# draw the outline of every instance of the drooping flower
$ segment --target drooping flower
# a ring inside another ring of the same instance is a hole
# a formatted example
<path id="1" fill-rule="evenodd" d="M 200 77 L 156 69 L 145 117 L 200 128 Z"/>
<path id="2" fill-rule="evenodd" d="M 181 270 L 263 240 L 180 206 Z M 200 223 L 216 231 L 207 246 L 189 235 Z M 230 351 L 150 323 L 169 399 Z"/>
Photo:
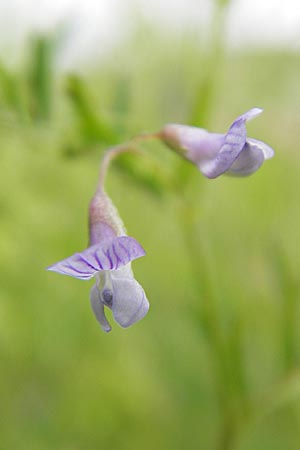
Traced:
<path id="1" fill-rule="evenodd" d="M 148 311 L 149 304 L 143 289 L 135 279 L 131 267 L 131 261 L 145 255 L 145 251 L 135 239 L 126 235 L 126 231 L 116 209 L 104 191 L 99 189 L 90 203 L 89 216 L 90 244 L 88 248 L 65 259 L 49 267 L 48 270 L 71 276 L 83 280 L 88 280 L 95 276 L 96 281 L 90 292 L 90 299 L 92 308 L 97 319 L 103 330 L 107 332 L 112 330 L 105 315 L 104 306 L 110 308 L 117 323 L 125 328 L 142 319 Z"/>
<path id="2" fill-rule="evenodd" d="M 274 153 L 273 149 L 263 142 L 247 137 L 246 130 L 246 121 L 252 119 L 264 111 L 259 108 L 253 108 L 240 116 L 233 122 L 226 134 L 212 133 L 204 129 L 195 127 L 177 124 L 168 124 L 163 128 L 159 134 L 160 139 L 179 154 L 196 165 L 203 174 L 209 178 L 215 178 L 225 173 L 229 175 L 240 176 L 246 176 L 255 172 L 263 163 L 267 159 L 273 157 Z"/>

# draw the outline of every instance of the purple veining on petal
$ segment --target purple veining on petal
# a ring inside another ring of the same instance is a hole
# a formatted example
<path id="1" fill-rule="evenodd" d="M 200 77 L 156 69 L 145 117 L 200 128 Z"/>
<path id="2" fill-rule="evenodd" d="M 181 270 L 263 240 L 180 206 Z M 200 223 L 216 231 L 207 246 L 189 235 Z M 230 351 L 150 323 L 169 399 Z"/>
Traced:
<path id="1" fill-rule="evenodd" d="M 106 250 L 108 251 L 104 251 L 103 249 L 103 252 L 108 259 L 109 260 L 110 268 L 111 269 L 113 269 L 115 265 L 114 264 L 111 257 L 110 252 L 110 247 Z"/>
<path id="2" fill-rule="evenodd" d="M 99 270 L 103 270 L 103 266 L 97 255 L 96 251 L 94 255 L 96 260 L 98 264 L 98 267 L 101 269 Z"/>
<path id="3" fill-rule="evenodd" d="M 117 263 L 121 262 L 121 261 L 120 257 L 116 251 L 116 249 L 114 243 L 112 243 L 112 251 L 115 256 L 117 260 Z"/>
<path id="4" fill-rule="evenodd" d="M 103 245 L 103 249 L 109 257 L 112 265 L 110 270 L 115 270 L 122 266 L 127 264 L 134 259 L 138 258 L 145 255 L 145 251 L 142 247 L 134 238 L 126 236 L 120 236 L 106 244 L 106 249 Z M 112 254 L 119 257 L 117 258 L 112 258 Z M 123 251 L 119 251 L 121 247 Z"/>
<path id="5" fill-rule="evenodd" d="M 229 170 L 232 165 L 244 148 L 246 141 L 246 121 L 252 119 L 262 112 L 262 110 L 258 108 L 253 108 L 237 118 L 230 127 L 225 137 L 224 143 L 215 158 L 210 161 L 205 161 L 198 165 L 202 173 L 209 178 L 215 178 Z"/>
<path id="6" fill-rule="evenodd" d="M 124 250 L 128 258 L 129 256 L 130 258 L 130 254 L 127 248 L 119 241 L 118 244 L 120 250 L 120 247 L 123 251 Z"/>
<path id="7" fill-rule="evenodd" d="M 80 279 L 87 280 L 91 278 L 96 272 L 96 270 L 91 268 L 88 264 L 82 260 L 81 255 L 77 253 L 64 260 L 58 262 L 47 268 L 47 270 L 53 271 L 59 273 L 71 276 Z"/>
<path id="8" fill-rule="evenodd" d="M 95 245 L 89 248 L 95 250 L 92 252 L 92 256 L 96 259 L 95 260 L 99 262 L 99 269 L 102 270 L 111 270 L 112 264 L 111 266 L 111 262 L 108 257 L 106 253 L 107 252 L 103 250 L 103 245 L 99 244 L 101 245 Z"/>
<path id="9" fill-rule="evenodd" d="M 77 267 L 72 266 L 72 263 L 71 265 L 69 261 L 67 264 L 67 266 L 70 270 L 75 272 L 78 273 L 82 274 L 84 276 L 89 276 L 90 274 L 90 273 L 83 270 L 81 270 Z"/>
<path id="10" fill-rule="evenodd" d="M 91 279 L 98 271 L 105 270 L 115 270 L 127 264 L 131 261 L 145 255 L 145 251 L 142 247 L 134 238 L 126 236 L 121 236 L 104 243 L 94 245 L 59 262 L 49 267 L 48 270 L 71 276 L 80 279 Z M 116 257 L 112 258 L 112 253 Z M 120 247 L 123 251 L 119 251 Z"/>
<path id="11" fill-rule="evenodd" d="M 89 262 L 86 258 L 84 258 L 83 254 L 79 254 L 79 255 L 82 260 L 83 261 L 92 269 L 98 270 L 97 267 L 96 267 Z"/>

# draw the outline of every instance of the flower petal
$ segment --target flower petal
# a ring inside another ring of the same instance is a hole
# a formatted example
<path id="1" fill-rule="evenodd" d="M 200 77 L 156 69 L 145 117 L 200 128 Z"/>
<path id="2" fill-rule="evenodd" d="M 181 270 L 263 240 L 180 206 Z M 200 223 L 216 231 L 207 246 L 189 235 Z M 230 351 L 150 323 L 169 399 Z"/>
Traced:
<path id="1" fill-rule="evenodd" d="M 106 266 L 105 270 L 115 270 L 127 264 L 133 260 L 145 255 L 145 251 L 141 245 L 134 238 L 126 236 L 120 236 L 110 242 L 103 245 L 101 251 L 109 261 L 109 266 L 110 267 Z M 97 251 L 97 256 L 102 257 L 101 252 Z"/>
<path id="2" fill-rule="evenodd" d="M 133 278 L 121 278 L 115 277 L 112 273 L 113 295 L 112 310 L 114 318 L 118 324 L 125 328 L 142 319 L 147 313 L 149 309 L 149 303 L 143 289 L 137 281 Z"/>
<path id="3" fill-rule="evenodd" d="M 47 268 L 48 270 L 71 276 L 80 279 L 87 280 L 93 277 L 98 271 L 107 270 L 115 270 L 127 264 L 131 261 L 145 255 L 145 251 L 142 247 L 134 238 L 126 236 L 120 236 L 107 242 L 94 245 L 79 253 L 73 255 Z"/>
<path id="4" fill-rule="evenodd" d="M 90 293 L 90 300 L 92 309 L 95 315 L 97 320 L 104 331 L 107 332 L 111 331 L 111 327 L 106 318 L 104 311 L 104 305 L 101 301 L 100 297 L 100 293 L 97 287 L 97 285 L 94 285 L 91 290 Z"/>
<path id="5" fill-rule="evenodd" d="M 247 142 L 251 145 L 252 148 L 254 146 L 261 150 L 262 154 L 263 152 L 264 159 L 269 159 L 273 157 L 274 155 L 274 150 L 269 146 L 263 142 L 255 139 L 253 138 L 247 138 Z"/>
<path id="6" fill-rule="evenodd" d="M 88 280 L 94 276 L 98 269 L 90 265 L 86 258 L 86 251 L 75 254 L 71 256 L 48 267 L 47 270 L 56 272 L 61 274 L 68 275 L 80 279 L 84 280 Z"/>
<path id="7" fill-rule="evenodd" d="M 237 176 L 246 176 L 251 174 L 258 170 L 263 163 L 265 158 L 263 153 L 258 147 L 250 145 L 247 141 L 242 151 L 232 165 L 226 174 L 226 175 Z"/>
<path id="8" fill-rule="evenodd" d="M 233 123 L 233 124 L 241 120 L 245 122 L 246 121 L 251 120 L 259 115 L 263 112 L 263 109 L 261 108 L 254 107 L 238 117 Z"/>
<path id="9" fill-rule="evenodd" d="M 193 163 L 198 164 L 201 160 L 208 159 L 210 160 L 215 157 L 224 142 L 224 134 L 211 133 L 204 129 L 187 125 L 175 124 L 166 124 L 159 135 L 165 144 Z"/>
<path id="10" fill-rule="evenodd" d="M 253 108 L 237 118 L 233 123 L 225 136 L 224 143 L 216 156 L 213 160 L 205 160 L 197 165 L 202 173 L 209 178 L 215 178 L 227 171 L 228 171 L 243 149 L 246 142 L 246 126 L 245 128 L 246 121 L 252 119 L 263 111 L 259 108 Z"/>

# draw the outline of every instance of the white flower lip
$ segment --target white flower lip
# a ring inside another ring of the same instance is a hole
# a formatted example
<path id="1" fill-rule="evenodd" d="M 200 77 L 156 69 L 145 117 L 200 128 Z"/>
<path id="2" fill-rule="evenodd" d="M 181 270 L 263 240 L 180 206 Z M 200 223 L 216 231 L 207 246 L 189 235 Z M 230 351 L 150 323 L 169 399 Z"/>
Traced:
<path id="1" fill-rule="evenodd" d="M 121 270 L 113 272 L 104 272 L 100 275 L 101 279 L 92 287 L 90 295 L 91 306 L 96 317 L 101 327 L 105 332 L 109 332 L 111 329 L 110 325 L 105 315 L 105 307 L 111 309 L 115 320 L 121 327 L 126 328 L 141 320 L 147 313 L 149 309 L 149 303 L 143 289 L 135 279 L 130 268 L 130 270 L 125 273 Z M 111 286 L 111 290 L 106 288 L 107 282 Z M 109 292 L 109 302 L 105 298 Z"/>

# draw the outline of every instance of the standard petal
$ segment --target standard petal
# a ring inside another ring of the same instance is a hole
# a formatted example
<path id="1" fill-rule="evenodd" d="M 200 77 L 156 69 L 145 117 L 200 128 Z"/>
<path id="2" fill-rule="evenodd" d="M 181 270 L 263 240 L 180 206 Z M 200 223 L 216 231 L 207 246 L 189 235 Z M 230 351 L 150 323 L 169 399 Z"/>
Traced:
<path id="1" fill-rule="evenodd" d="M 126 265 L 133 260 L 145 255 L 145 251 L 138 241 L 131 237 L 125 236 L 120 236 L 115 239 L 108 244 L 103 248 L 103 252 L 112 261 L 112 265 L 111 270 L 115 270 L 122 266 Z"/>
<path id="2" fill-rule="evenodd" d="M 145 251 L 142 247 L 134 238 L 126 236 L 121 236 L 102 244 L 98 244 L 88 248 L 82 254 L 89 264 L 97 268 L 97 271 L 106 270 L 115 270 L 127 264 L 131 261 L 145 255 Z"/>
<path id="3" fill-rule="evenodd" d="M 246 121 L 251 120 L 259 115 L 264 111 L 262 110 L 264 109 L 255 107 L 249 110 L 237 118 L 234 122 L 234 123 L 241 120 Z"/>
<path id="4" fill-rule="evenodd" d="M 246 142 L 246 121 L 252 119 L 258 115 L 263 111 L 259 108 L 253 108 L 237 118 L 233 123 L 225 136 L 224 143 L 216 156 L 213 160 L 207 160 L 199 163 L 198 166 L 202 173 L 209 178 L 215 178 L 228 171 L 243 149 Z"/>
<path id="5" fill-rule="evenodd" d="M 116 278 L 112 273 L 113 289 L 113 295 L 112 310 L 114 318 L 118 324 L 125 328 L 142 319 L 147 313 L 149 309 L 149 303 L 143 289 L 137 281 L 133 278 Z"/>
<path id="6" fill-rule="evenodd" d="M 61 274 L 68 275 L 80 279 L 84 280 L 88 280 L 94 276 L 94 274 L 99 270 L 88 262 L 85 256 L 85 252 L 77 253 L 63 260 L 48 267 L 47 270 L 56 272 Z"/>
<path id="7" fill-rule="evenodd" d="M 97 272 L 105 270 L 115 270 L 127 264 L 131 261 L 145 255 L 145 251 L 142 247 L 134 238 L 126 236 L 121 236 L 104 243 L 94 245 L 79 253 L 77 253 L 47 268 L 49 270 L 74 277 L 80 279 L 87 280 L 93 277 Z"/>
<path id="8" fill-rule="evenodd" d="M 99 291 L 96 285 L 94 285 L 91 290 L 90 293 L 90 300 L 92 309 L 95 315 L 97 320 L 104 331 L 107 332 L 111 331 L 111 327 L 106 318 L 104 311 L 104 306 L 102 302 L 101 303 L 100 295 Z"/>

